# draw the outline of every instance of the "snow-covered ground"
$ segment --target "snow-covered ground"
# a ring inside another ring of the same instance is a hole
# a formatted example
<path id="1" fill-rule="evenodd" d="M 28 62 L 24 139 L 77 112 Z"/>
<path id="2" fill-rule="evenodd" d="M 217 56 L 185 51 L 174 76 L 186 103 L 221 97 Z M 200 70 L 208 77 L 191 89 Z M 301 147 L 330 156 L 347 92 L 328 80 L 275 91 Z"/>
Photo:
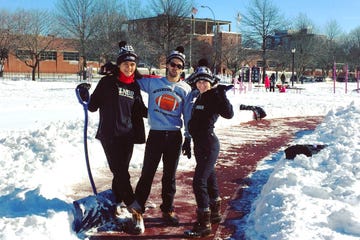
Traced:
<path id="1" fill-rule="evenodd" d="M 235 116 L 232 120 L 219 119 L 216 129 L 225 129 L 251 119 L 251 114 L 247 111 L 239 111 L 239 104 L 262 106 L 266 110 L 268 119 L 286 117 L 325 115 L 325 120 L 313 132 L 297 139 L 296 143 L 316 143 L 329 145 L 311 158 L 300 155 L 291 161 L 284 159 L 284 154 L 275 153 L 265 158 L 250 177 L 264 184 L 261 189 L 257 186 L 258 195 L 253 196 L 250 214 L 239 222 L 239 228 L 246 229 L 246 239 L 360 239 L 360 135 L 359 131 L 360 119 L 359 93 L 351 91 L 357 87 L 356 83 L 347 84 L 348 93 L 345 93 L 345 83 L 337 83 L 334 94 L 333 83 L 310 83 L 298 86 L 306 88 L 301 94 L 290 91 L 283 93 L 271 93 L 255 90 L 244 93 L 229 91 L 228 95 L 235 109 Z M 0 239 L 35 239 L 39 240 L 60 239 L 79 239 L 71 229 L 72 216 L 73 186 L 82 182 L 88 182 L 84 160 L 83 141 L 84 112 L 75 95 L 74 89 L 79 82 L 74 81 L 62 82 L 39 82 L 4 79 L 0 79 L 0 161 L 1 165 L 0 180 Z M 100 142 L 94 138 L 98 120 L 98 113 L 89 113 L 88 143 L 90 160 L 95 177 L 104 169 L 108 168 Z M 130 168 L 141 168 L 144 145 L 136 145 Z M 190 161 L 181 156 L 179 168 L 189 169 L 194 167 L 194 157 Z M 235 240 L 241 235 L 234 235 Z M 268 174 L 257 174 L 265 171 Z"/>

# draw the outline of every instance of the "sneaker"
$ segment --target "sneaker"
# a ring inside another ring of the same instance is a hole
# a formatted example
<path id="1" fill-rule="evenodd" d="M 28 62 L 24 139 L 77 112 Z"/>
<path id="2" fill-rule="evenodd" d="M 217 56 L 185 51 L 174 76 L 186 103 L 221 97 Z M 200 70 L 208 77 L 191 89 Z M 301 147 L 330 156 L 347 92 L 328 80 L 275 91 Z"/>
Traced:
<path id="1" fill-rule="evenodd" d="M 171 226 L 178 226 L 179 224 L 179 220 L 174 211 L 169 211 L 171 212 L 163 212 L 162 215 L 163 218 L 166 223 Z"/>
<path id="2" fill-rule="evenodd" d="M 129 209 L 129 210 L 132 215 L 132 223 L 130 229 L 128 229 L 131 233 L 136 234 L 136 235 L 144 233 L 145 229 L 144 223 L 142 215 L 142 213 L 133 208 Z"/>
<path id="3" fill-rule="evenodd" d="M 128 230 L 129 231 L 134 234 L 140 234 L 144 233 L 145 229 L 142 213 L 141 208 L 137 201 L 135 200 L 134 202 L 127 207 L 129 212 L 132 214 L 132 221 Z"/>

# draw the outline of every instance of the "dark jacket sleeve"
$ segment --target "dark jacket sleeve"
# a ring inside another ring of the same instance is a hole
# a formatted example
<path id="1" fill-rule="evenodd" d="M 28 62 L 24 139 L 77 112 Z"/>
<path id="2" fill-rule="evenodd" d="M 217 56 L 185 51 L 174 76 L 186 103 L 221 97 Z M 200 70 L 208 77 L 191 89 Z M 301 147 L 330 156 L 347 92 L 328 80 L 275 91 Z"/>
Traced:
<path id="1" fill-rule="evenodd" d="M 105 87 L 104 84 L 108 77 L 103 77 L 99 82 L 96 87 L 94 91 L 91 95 L 90 100 L 88 107 L 88 110 L 92 112 L 94 112 L 98 110 L 103 103 L 104 94 L 106 94 L 104 90 Z"/>
<path id="2" fill-rule="evenodd" d="M 227 119 L 231 119 L 234 115 L 234 113 L 232 105 L 226 96 L 226 92 L 216 91 L 218 101 L 217 102 L 217 111 L 220 115 L 221 116 Z"/>
<path id="3" fill-rule="evenodd" d="M 132 122 L 134 133 L 134 143 L 139 144 L 145 143 L 145 130 L 143 117 L 147 117 L 147 108 L 144 103 L 141 94 L 140 89 L 139 87 L 136 91 L 136 96 L 133 108 L 132 115 Z"/>

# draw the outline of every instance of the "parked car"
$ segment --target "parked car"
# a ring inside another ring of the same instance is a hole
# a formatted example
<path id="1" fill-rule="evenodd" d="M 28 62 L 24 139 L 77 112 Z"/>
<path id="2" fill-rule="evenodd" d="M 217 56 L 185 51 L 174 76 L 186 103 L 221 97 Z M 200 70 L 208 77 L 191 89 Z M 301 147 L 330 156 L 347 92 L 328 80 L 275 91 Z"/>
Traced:
<path id="1" fill-rule="evenodd" d="M 312 76 L 301 76 L 299 79 L 301 83 L 308 82 L 314 82 L 314 78 L 313 80 Z"/>
<path id="2" fill-rule="evenodd" d="M 336 80 L 338 82 L 345 82 L 345 76 L 338 76 Z M 351 76 L 349 76 L 347 81 L 350 82 L 356 82 L 357 81 L 356 78 L 355 78 Z"/>
<path id="3" fill-rule="evenodd" d="M 314 78 L 314 81 L 317 82 L 323 82 L 325 78 L 322 76 L 318 76 Z"/>

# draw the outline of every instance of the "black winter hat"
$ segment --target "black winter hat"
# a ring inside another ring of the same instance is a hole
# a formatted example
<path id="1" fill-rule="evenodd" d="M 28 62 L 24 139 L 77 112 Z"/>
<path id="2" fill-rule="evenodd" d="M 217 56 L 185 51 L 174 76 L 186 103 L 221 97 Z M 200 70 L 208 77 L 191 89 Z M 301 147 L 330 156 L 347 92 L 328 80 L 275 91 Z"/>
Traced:
<path id="1" fill-rule="evenodd" d="M 117 65 L 119 65 L 123 62 L 128 61 L 136 62 L 138 58 L 137 54 L 135 53 L 134 49 L 131 45 L 127 45 L 127 43 L 126 41 L 122 41 L 120 42 L 119 43 L 119 52 L 117 60 Z"/>
<path id="2" fill-rule="evenodd" d="M 179 46 L 174 50 L 173 50 L 167 58 L 166 63 L 168 63 L 172 60 L 170 59 L 176 58 L 182 61 L 184 67 L 185 63 L 185 57 L 186 59 L 184 52 L 184 48 L 183 46 Z"/>

